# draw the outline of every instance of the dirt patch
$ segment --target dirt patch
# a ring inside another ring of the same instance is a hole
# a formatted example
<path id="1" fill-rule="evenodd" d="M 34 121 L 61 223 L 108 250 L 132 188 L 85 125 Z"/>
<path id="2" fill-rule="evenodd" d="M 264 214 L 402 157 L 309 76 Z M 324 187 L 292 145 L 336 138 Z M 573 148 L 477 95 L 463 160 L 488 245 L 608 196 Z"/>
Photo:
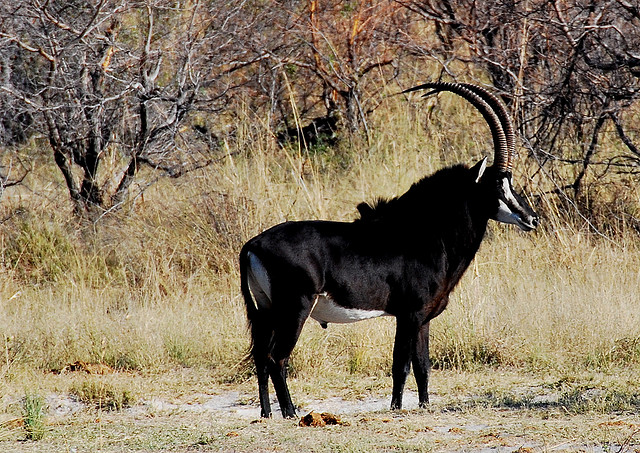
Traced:
<path id="1" fill-rule="evenodd" d="M 411 389 L 405 390 L 403 411 L 391 411 L 389 389 L 375 380 L 348 382 L 342 387 L 324 387 L 314 394 L 303 388 L 295 390 L 299 404 L 298 413 L 311 415 L 303 424 L 314 429 L 300 427 L 300 420 L 282 419 L 276 400 L 272 400 L 274 417 L 267 420 L 261 419 L 259 403 L 253 385 L 210 386 L 202 376 L 180 375 L 180 384 L 176 384 L 176 376 L 171 377 L 172 387 L 157 386 L 148 396 L 139 396 L 131 407 L 113 411 L 99 410 L 72 395 L 51 392 L 45 396 L 47 433 L 40 442 L 25 442 L 25 431 L 20 422 L 21 398 L 4 394 L 1 400 L 4 409 L 0 415 L 0 451 L 32 453 L 60 451 L 115 453 L 125 451 L 156 452 L 232 451 L 326 451 L 470 451 L 486 453 L 572 451 L 633 453 L 640 450 L 640 415 L 634 410 L 602 410 L 603 405 L 590 406 L 594 401 L 614 396 L 624 396 L 590 380 L 558 384 L 558 380 L 515 375 L 492 387 L 479 379 L 495 382 L 495 376 L 455 375 L 439 376 L 436 382 L 450 386 L 433 389 L 429 409 L 419 410 L 417 393 Z M 140 383 L 149 383 L 148 377 L 121 376 L 133 390 Z M 629 401 L 634 402 L 635 387 L 627 386 Z M 118 373 L 97 380 L 119 378 Z M 206 392 L 213 387 L 215 394 Z"/>

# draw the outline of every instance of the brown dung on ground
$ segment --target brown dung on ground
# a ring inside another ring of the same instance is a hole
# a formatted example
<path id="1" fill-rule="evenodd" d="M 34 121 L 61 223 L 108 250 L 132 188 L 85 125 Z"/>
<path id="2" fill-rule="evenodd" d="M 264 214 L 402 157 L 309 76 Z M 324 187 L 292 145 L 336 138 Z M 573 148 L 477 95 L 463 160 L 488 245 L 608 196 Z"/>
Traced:
<path id="1" fill-rule="evenodd" d="M 339 417 L 333 414 L 326 412 L 319 414 L 316 412 L 312 411 L 300 419 L 299 426 L 314 426 L 312 427 L 331 425 L 348 425 L 348 423 L 341 421 Z"/>

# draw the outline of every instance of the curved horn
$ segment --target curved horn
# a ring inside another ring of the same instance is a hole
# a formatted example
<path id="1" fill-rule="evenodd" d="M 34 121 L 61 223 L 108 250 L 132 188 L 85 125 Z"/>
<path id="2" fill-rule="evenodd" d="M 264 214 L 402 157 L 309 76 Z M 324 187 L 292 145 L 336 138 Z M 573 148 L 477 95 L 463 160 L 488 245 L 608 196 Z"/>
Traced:
<path id="1" fill-rule="evenodd" d="M 508 153 L 507 166 L 508 171 L 512 170 L 513 160 L 515 154 L 516 140 L 515 129 L 511 118 L 503 101 L 483 87 L 471 84 L 463 83 L 461 85 L 473 91 L 484 99 L 493 109 L 499 117 L 506 136 Z"/>
<path id="2" fill-rule="evenodd" d="M 462 97 L 471 103 L 483 116 L 490 128 L 494 145 L 494 166 L 503 171 L 510 171 L 510 153 L 509 142 L 500 117 L 496 112 L 496 107 L 491 103 L 500 102 L 488 92 L 476 91 L 465 84 L 442 82 L 435 82 L 433 83 L 427 83 L 404 90 L 402 93 L 406 93 L 424 89 L 429 89 L 433 90 L 423 96 L 427 96 L 442 91 L 449 91 Z M 495 98 L 488 102 L 489 98 L 486 94 L 488 94 Z"/>

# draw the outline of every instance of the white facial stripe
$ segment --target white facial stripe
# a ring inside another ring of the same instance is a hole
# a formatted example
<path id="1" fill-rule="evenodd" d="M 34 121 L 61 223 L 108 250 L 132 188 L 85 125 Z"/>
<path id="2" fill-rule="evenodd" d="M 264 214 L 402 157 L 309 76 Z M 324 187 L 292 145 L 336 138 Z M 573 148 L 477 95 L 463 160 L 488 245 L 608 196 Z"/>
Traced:
<path id="1" fill-rule="evenodd" d="M 511 190 L 511 187 L 507 178 L 503 178 L 502 181 L 502 187 L 505 199 L 509 202 L 516 206 L 520 204 L 518 202 L 516 199 Z"/>
<path id="2" fill-rule="evenodd" d="M 503 200 L 499 199 L 498 202 L 498 211 L 496 216 L 496 220 L 504 223 L 511 224 L 518 224 L 519 217 L 505 204 Z"/>
<path id="3" fill-rule="evenodd" d="M 349 323 L 372 318 L 388 315 L 385 311 L 379 310 L 367 310 L 342 307 L 332 300 L 330 295 L 326 293 L 316 295 L 314 302 L 314 307 L 310 316 L 314 319 L 321 323 Z"/>
<path id="4" fill-rule="evenodd" d="M 494 218 L 496 220 L 505 223 L 515 224 L 525 231 L 529 231 L 537 226 L 537 216 L 529 213 L 531 210 L 524 200 L 520 199 L 512 190 L 510 182 L 507 177 L 503 177 L 501 181 L 501 186 L 502 192 L 498 197 L 498 210 Z"/>

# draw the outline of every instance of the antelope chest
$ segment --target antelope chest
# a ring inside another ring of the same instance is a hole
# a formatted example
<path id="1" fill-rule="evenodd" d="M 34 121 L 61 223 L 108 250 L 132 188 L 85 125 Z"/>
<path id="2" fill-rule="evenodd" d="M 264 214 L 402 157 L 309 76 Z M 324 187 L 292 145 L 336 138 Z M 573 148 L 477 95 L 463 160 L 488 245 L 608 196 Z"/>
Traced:
<path id="1" fill-rule="evenodd" d="M 315 295 L 314 304 L 310 316 L 324 326 L 328 323 L 350 323 L 372 318 L 383 316 L 389 316 L 389 314 L 382 310 L 370 310 L 344 307 L 336 303 L 329 294 L 325 293 Z"/>

